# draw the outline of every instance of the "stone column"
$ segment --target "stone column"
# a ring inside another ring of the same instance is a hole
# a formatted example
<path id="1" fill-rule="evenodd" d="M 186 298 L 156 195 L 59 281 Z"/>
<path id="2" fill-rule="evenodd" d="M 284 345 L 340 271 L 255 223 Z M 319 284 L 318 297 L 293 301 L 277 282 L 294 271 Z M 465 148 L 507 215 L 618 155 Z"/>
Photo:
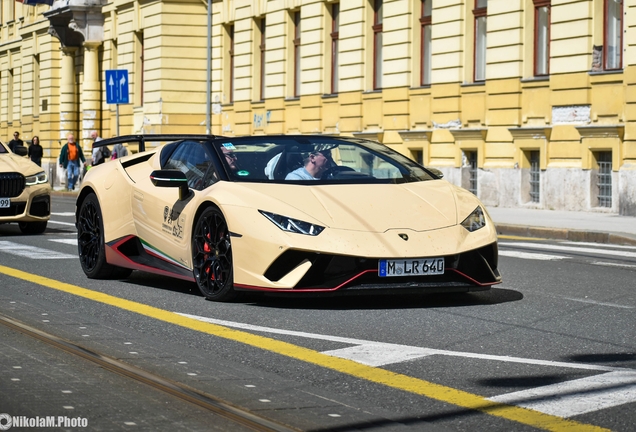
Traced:
<path id="1" fill-rule="evenodd" d="M 75 54 L 77 49 L 73 47 L 63 47 L 62 52 L 61 77 L 60 100 L 60 141 L 65 142 L 67 134 L 71 132 L 76 133 L 78 126 L 76 93 L 75 76 Z"/>
<path id="2" fill-rule="evenodd" d="M 99 69 L 98 52 L 102 42 L 84 42 L 84 78 L 82 96 L 82 130 L 81 132 L 82 146 L 85 150 L 91 149 L 92 141 L 90 138 L 90 132 L 96 130 L 101 136 L 101 91 L 99 75 Z"/>
<path id="3" fill-rule="evenodd" d="M 59 140 L 63 146 L 69 133 L 75 133 L 78 129 L 78 112 L 76 99 L 75 70 L 75 54 L 77 49 L 73 47 L 62 47 L 62 53 L 60 87 L 60 101 Z M 66 185 L 66 174 L 64 169 L 60 168 L 56 160 L 56 176 L 59 181 L 54 181 L 54 187 Z"/>

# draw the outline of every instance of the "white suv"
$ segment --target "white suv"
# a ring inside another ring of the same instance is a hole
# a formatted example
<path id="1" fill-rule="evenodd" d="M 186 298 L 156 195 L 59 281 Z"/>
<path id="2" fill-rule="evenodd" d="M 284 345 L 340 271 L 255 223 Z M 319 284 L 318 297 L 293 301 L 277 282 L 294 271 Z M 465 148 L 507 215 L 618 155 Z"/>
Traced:
<path id="1" fill-rule="evenodd" d="M 21 231 L 25 234 L 39 234 L 44 232 L 50 217 L 51 201 L 51 188 L 46 174 L 42 168 L 25 157 L 12 153 L 6 145 L 0 142 L 0 224 L 17 222 Z"/>

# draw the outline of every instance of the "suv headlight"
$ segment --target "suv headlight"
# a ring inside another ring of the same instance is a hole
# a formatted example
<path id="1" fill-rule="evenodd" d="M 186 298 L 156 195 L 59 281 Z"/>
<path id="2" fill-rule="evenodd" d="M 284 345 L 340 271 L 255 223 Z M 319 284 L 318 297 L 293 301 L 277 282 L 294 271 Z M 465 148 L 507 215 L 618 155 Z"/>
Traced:
<path id="1" fill-rule="evenodd" d="M 484 227 L 486 224 L 486 219 L 482 209 L 479 205 L 468 217 L 461 222 L 461 225 L 470 232 L 472 232 Z"/>
<path id="2" fill-rule="evenodd" d="M 41 172 L 30 176 L 26 176 L 25 181 L 26 179 L 26 185 L 29 186 L 46 183 L 48 179 L 47 176 L 44 171 Z"/>
<path id="3" fill-rule="evenodd" d="M 325 228 L 325 227 L 313 224 L 303 221 L 280 215 L 260 210 L 258 211 L 283 231 L 307 235 L 316 236 L 320 234 Z"/>

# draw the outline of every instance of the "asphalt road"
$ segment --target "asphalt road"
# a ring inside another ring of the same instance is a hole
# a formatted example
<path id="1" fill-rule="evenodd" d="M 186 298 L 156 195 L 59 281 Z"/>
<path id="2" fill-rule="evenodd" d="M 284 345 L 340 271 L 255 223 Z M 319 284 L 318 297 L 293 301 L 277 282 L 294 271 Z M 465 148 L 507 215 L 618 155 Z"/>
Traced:
<path id="1" fill-rule="evenodd" d="M 194 284 L 136 272 L 124 281 L 99 281 L 86 279 L 77 260 L 73 197 L 53 197 L 53 218 L 44 236 L 22 236 L 16 225 L 0 225 L 0 315 L 56 336 L 94 353 L 115 359 L 293 429 L 319 431 L 382 430 L 514 431 L 553 429 L 632 431 L 636 422 L 636 291 L 636 248 L 508 238 L 500 240 L 500 268 L 505 282 L 486 292 L 458 295 L 327 298 L 250 297 L 239 303 L 214 303 L 204 300 Z M 180 399 L 93 364 L 5 326 L 0 326 L 0 426 L 3 412 L 15 416 L 69 416 L 86 418 L 90 430 L 240 430 L 242 426 Z"/>

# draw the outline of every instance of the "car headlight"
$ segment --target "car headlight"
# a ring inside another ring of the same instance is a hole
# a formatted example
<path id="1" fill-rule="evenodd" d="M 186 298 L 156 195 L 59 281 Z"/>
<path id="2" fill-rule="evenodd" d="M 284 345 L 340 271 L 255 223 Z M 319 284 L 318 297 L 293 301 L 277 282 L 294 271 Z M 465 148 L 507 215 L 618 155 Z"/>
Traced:
<path id="1" fill-rule="evenodd" d="M 260 210 L 258 211 L 283 231 L 314 236 L 318 235 L 326 228 L 324 227 L 296 219 Z"/>
<path id="2" fill-rule="evenodd" d="M 482 209 L 479 205 L 468 217 L 461 222 L 461 225 L 470 232 L 472 232 L 484 227 L 486 224 L 486 219 Z"/>
<path id="3" fill-rule="evenodd" d="M 46 183 L 48 179 L 47 176 L 44 171 L 41 172 L 30 176 L 26 176 L 25 181 L 26 179 L 26 185 L 28 186 Z"/>

